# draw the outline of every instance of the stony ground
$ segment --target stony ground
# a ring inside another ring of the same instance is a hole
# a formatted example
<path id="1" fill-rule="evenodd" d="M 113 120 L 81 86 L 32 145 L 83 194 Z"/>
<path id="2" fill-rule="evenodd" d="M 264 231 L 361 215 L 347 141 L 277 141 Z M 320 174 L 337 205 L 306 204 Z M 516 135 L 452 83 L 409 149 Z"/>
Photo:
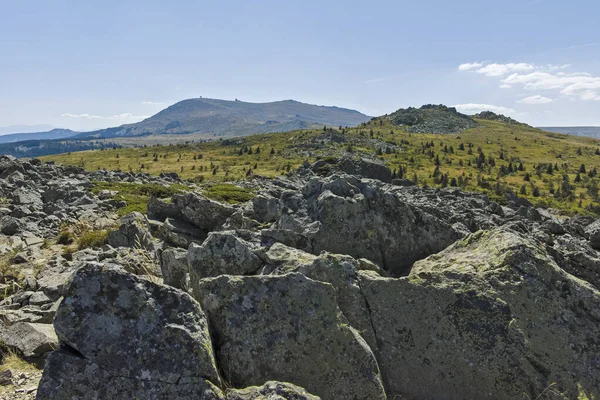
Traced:
<path id="1" fill-rule="evenodd" d="M 0 302 L 0 337 L 5 347 L 44 368 L 37 399 L 107 398 L 190 399 L 356 399 L 441 398 L 455 399 L 572 398 L 598 398 L 600 348 L 595 333 L 600 330 L 600 222 L 589 217 L 558 217 L 515 196 L 502 205 L 484 196 L 453 189 L 422 189 L 403 179 L 393 179 L 388 168 L 371 160 L 317 161 L 283 177 L 245 182 L 257 192 L 251 200 L 235 205 L 214 201 L 196 192 L 174 194 L 168 202 L 151 198 L 145 215 L 134 213 L 121 217 L 99 245 L 63 254 L 44 255 L 54 248 L 31 243 L 39 268 L 27 252 L 20 271 L 32 271 L 5 282 L 20 284 Z M 92 209 L 91 221 L 115 220 L 114 211 L 119 205 L 83 189 L 91 177 L 77 170 L 71 174 L 60 167 L 7 160 L 4 168 L 38 174 L 55 172 L 56 178 L 76 185 L 50 203 L 64 202 L 58 209 L 47 203 L 49 187 L 38 187 L 39 199 L 27 199 L 31 215 L 15 218 L 17 231 L 3 233 L 26 242 L 29 232 L 43 239 L 59 233 L 47 220 L 61 212 L 76 220 Z M 13 196 L 5 215 L 11 215 L 19 205 Z M 5 395 L 34 396 L 11 389 Z M 119 179 L 151 179 L 125 174 Z M 31 384 L 17 381 L 18 391 Z"/>
<path id="2" fill-rule="evenodd" d="M 0 399 L 5 400 L 32 400 L 36 398 L 37 388 L 42 375 L 42 371 L 37 372 L 13 370 L 7 370 L 0 374 Z"/>

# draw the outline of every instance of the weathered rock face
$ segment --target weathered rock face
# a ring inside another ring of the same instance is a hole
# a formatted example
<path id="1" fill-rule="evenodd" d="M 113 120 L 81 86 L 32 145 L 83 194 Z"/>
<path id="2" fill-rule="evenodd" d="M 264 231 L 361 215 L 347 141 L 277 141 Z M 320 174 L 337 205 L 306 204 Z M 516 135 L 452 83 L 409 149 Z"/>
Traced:
<path id="1" fill-rule="evenodd" d="M 442 252 L 417 263 L 408 278 L 386 279 L 360 272 L 360 284 L 370 309 L 372 321 L 379 345 L 377 357 L 389 394 L 401 394 L 411 398 L 434 398 L 442 394 L 447 399 L 479 398 L 510 399 L 526 394 L 534 397 L 555 381 L 558 389 L 572 399 L 583 393 L 592 398 L 599 395 L 600 379 L 597 373 L 600 356 L 600 345 L 592 332 L 598 330 L 600 293 L 591 286 L 560 269 L 538 244 L 523 236 L 507 230 L 498 229 L 473 235 Z"/>
<path id="2" fill-rule="evenodd" d="M 213 384 L 220 384 L 220 378 L 214 360 L 212 347 L 204 313 L 197 303 L 188 295 L 175 289 L 145 281 L 115 266 L 92 263 L 80 269 L 76 274 L 65 298 L 54 319 L 54 325 L 61 344 L 61 349 L 51 355 L 39 388 L 38 397 L 42 399 L 102 398 L 109 395 L 122 399 L 139 398 L 189 398 L 191 394 L 207 393 L 206 399 L 219 398 L 212 393 L 219 393 Z"/>
<path id="3" fill-rule="evenodd" d="M 240 275 L 248 275 L 256 273 L 263 265 L 261 259 L 251 251 L 252 244 L 237 237 L 231 232 L 212 232 L 208 237 L 204 243 L 200 246 L 196 244 L 191 244 L 188 250 L 187 258 L 190 269 L 190 279 L 196 280 L 208 277 L 213 277 L 225 274 Z"/>
<path id="4" fill-rule="evenodd" d="M 191 243 L 201 243 L 206 236 L 204 232 L 190 224 L 182 221 L 170 218 L 167 218 L 161 226 L 158 233 L 159 237 L 174 246 L 187 249 Z"/>
<path id="5" fill-rule="evenodd" d="M 200 300 L 210 319 L 211 328 L 218 339 L 216 344 L 218 361 L 227 379 L 235 386 L 257 385 L 266 380 L 277 380 L 293 382 L 326 399 L 386 399 L 376 361 L 368 345 L 349 324 L 338 308 L 334 289 L 331 285 L 311 280 L 300 274 L 288 274 L 281 276 L 262 276 L 246 277 L 224 276 L 192 282 L 195 296 Z"/>
<path id="6" fill-rule="evenodd" d="M 377 349 L 377 344 L 370 320 L 367 305 L 360 291 L 357 275 L 359 270 L 364 269 L 360 262 L 349 256 L 324 253 L 318 257 L 277 243 L 273 245 L 267 253 L 266 258 L 269 265 L 263 272 L 278 275 L 294 272 L 300 273 L 313 280 L 330 283 L 336 291 L 337 303 L 340 309 L 353 327 L 359 332 L 373 350 Z"/>
<path id="7" fill-rule="evenodd" d="M 196 226 L 205 232 L 209 232 L 218 228 L 235 212 L 234 208 L 230 206 L 207 198 L 196 193 L 189 193 L 182 195 L 177 195 L 173 196 L 173 203 L 179 210 L 184 220 Z"/>
<path id="8" fill-rule="evenodd" d="M 175 248 L 170 248 L 163 251 L 161 255 L 161 268 L 163 279 L 165 284 L 181 289 L 185 287 L 189 269 L 188 267 L 187 254 L 186 250 Z"/>
<path id="9" fill-rule="evenodd" d="M 408 202 L 403 201 L 393 192 L 385 190 L 373 183 L 346 176 L 333 176 L 325 179 L 311 179 L 302 191 L 302 195 L 296 194 L 282 198 L 287 210 L 275 224 L 276 228 L 287 229 L 302 233 L 311 238 L 314 252 L 318 253 L 323 250 L 371 260 L 394 275 L 407 274 L 413 262 L 443 249 L 461 237 L 461 233 L 454 227 Z"/>
<path id="10" fill-rule="evenodd" d="M 387 184 L 367 178 L 370 169 L 352 164 L 357 177 L 324 169 L 324 159 L 316 177 L 308 165 L 289 176 L 245 182 L 259 193 L 252 201 L 232 207 L 194 194 L 174 196 L 172 204 L 153 199 L 147 207 L 153 222 L 133 215 L 115 235 L 116 245 L 127 246 L 141 233 L 153 245 L 139 252 L 137 248 L 105 246 L 50 258 L 37 275 L 32 269 L 20 281 L 22 288 L 0 301 L 0 335 L 20 322 L 48 327 L 53 315 L 60 348 L 49 357 L 38 399 L 108 398 L 125 399 L 316 399 L 391 399 L 536 398 L 548 385 L 568 398 L 599 397 L 600 341 L 600 252 L 596 247 L 597 223 L 591 218 L 563 218 L 513 197 L 505 207 L 483 196 L 449 188 L 440 190 Z M 0 156 L 0 192 L 15 202 L 0 209 L 0 227 L 17 232 L 12 236 L 0 235 L 0 254 L 16 250 L 13 259 L 25 267 L 41 256 L 43 238 L 31 229 L 43 212 L 48 224 L 36 232 L 50 232 L 61 220 L 79 218 L 112 207 L 84 190 L 91 176 L 75 168 L 60 179 L 45 169 L 9 161 L 6 169 Z M 15 190 L 35 171 L 38 182 L 50 176 L 56 181 L 28 192 Z M 165 284 L 186 290 L 193 288 L 195 300 L 184 292 L 128 274 L 163 275 Z M 150 179 L 136 174 L 106 175 L 99 171 L 97 180 L 124 178 L 135 182 Z M 7 275 L 0 277 L 0 290 L 11 290 Z M 151 256 L 150 268 L 142 258 Z"/>
<path id="11" fill-rule="evenodd" d="M 8 328 L 5 332 L 0 330 L 0 339 L 3 345 L 16 350 L 22 355 L 24 359 L 42 366 L 44 357 L 58 345 L 58 339 L 51 324 L 30 323 L 24 322 L 18 322 Z"/>
<path id="12" fill-rule="evenodd" d="M 383 163 L 379 161 L 361 158 L 360 160 L 344 159 L 339 163 L 338 168 L 342 171 L 350 175 L 357 175 L 366 178 L 379 180 L 383 182 L 390 183 L 392 179 L 392 173 L 388 167 Z"/>
<path id="13" fill-rule="evenodd" d="M 166 204 L 156 199 L 152 199 L 148 206 L 148 213 L 151 218 L 162 220 L 169 218 L 183 221 L 193 225 L 206 234 L 222 226 L 231 215 L 235 212 L 235 208 L 230 206 L 207 198 L 197 193 L 189 193 L 185 194 L 177 194 L 172 197 L 172 204 Z"/>
<path id="14" fill-rule="evenodd" d="M 591 245 L 594 249 L 600 249 L 600 221 L 596 221 L 586 227 L 586 234 L 588 235 L 589 241 Z"/>
<path id="15" fill-rule="evenodd" d="M 142 214 L 138 212 L 134 212 L 121 218 L 119 229 L 111 232 L 107 239 L 109 244 L 114 247 L 125 247 L 149 249 L 150 250 L 154 248 L 154 246 L 150 232 L 150 226 L 146 217 Z"/>
<path id="16" fill-rule="evenodd" d="M 213 400 L 222 400 L 224 397 L 220 389 L 206 379 L 189 377 L 176 383 L 164 382 L 154 380 L 119 376 L 119 371 L 107 370 L 90 360 L 68 350 L 62 350 L 52 353 L 46 364 L 43 376 L 38 388 L 37 400 L 108 399 L 122 400 L 139 399 L 159 400 L 168 399 L 182 400 L 186 399 Z"/>

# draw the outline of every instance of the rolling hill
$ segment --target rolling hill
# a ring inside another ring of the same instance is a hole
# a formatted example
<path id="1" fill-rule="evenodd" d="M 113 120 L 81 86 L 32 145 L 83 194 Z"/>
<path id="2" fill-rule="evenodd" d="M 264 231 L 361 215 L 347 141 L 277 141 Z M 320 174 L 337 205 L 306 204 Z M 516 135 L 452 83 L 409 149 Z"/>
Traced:
<path id="1" fill-rule="evenodd" d="M 215 137 L 228 137 L 264 133 L 280 132 L 311 128 L 324 125 L 337 126 L 355 126 L 371 118 L 357 111 L 343 108 L 311 105 L 291 100 L 263 103 L 254 103 L 203 98 L 195 98 L 181 101 L 138 123 L 79 134 L 76 139 L 95 138 L 93 139 L 148 135 L 146 134 L 204 134 Z"/>
<path id="2" fill-rule="evenodd" d="M 600 141 L 595 139 L 548 132 L 486 113 L 485 118 L 457 117 L 474 127 L 462 130 L 458 134 L 414 133 L 408 124 L 397 125 L 389 116 L 378 117 L 352 128 L 305 129 L 291 132 L 247 136 L 202 143 L 184 143 L 162 146 L 98 150 L 50 156 L 42 159 L 82 167 L 89 170 L 108 169 L 158 175 L 164 172 L 175 172 L 183 178 L 196 181 L 221 182 L 256 176 L 272 177 L 283 174 L 308 162 L 312 164 L 319 161 L 324 172 L 329 164 L 348 157 L 374 159 L 384 163 L 393 171 L 393 177 L 408 179 L 421 186 L 438 187 L 456 187 L 465 190 L 485 193 L 500 203 L 520 197 L 536 205 L 555 208 L 568 213 L 589 213 L 600 214 L 600 183 L 597 176 L 600 165 Z M 438 106 L 434 112 L 425 112 L 424 126 L 436 128 L 454 120 L 455 112 Z"/>
<path id="3" fill-rule="evenodd" d="M 0 135 L 0 143 L 11 143 L 23 141 L 36 140 L 47 140 L 62 139 L 72 137 L 79 133 L 68 129 L 53 129 L 48 131 L 42 132 L 38 132 L 16 133 Z"/>

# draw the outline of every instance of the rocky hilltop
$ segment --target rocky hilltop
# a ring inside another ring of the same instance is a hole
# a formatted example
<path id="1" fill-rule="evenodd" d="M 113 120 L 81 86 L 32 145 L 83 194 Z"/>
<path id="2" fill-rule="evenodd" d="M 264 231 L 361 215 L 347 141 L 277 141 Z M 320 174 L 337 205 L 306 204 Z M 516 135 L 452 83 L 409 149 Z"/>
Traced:
<path id="1" fill-rule="evenodd" d="M 514 196 L 501 206 L 484 196 L 454 189 L 423 189 L 404 179 L 395 179 L 385 166 L 367 159 L 327 159 L 274 179 L 257 178 L 239 183 L 257 193 L 250 201 L 235 205 L 214 201 L 195 191 L 173 195 L 170 201 L 151 198 L 145 215 L 135 212 L 120 219 L 103 246 L 52 256 L 19 282 L 27 282 L 0 303 L 1 335 L 4 346 L 45 367 L 37 391 L 37 399 L 445 399 L 598 398 L 600 394 L 600 222 L 586 217 L 565 218 L 539 209 Z M 90 173 L 35 162 L 4 159 L 0 168 L 2 190 L 14 200 L 3 210 L 2 231 L 5 242 L 24 241 L 28 252 L 38 251 L 28 237 L 52 237 L 60 220 L 90 218 L 91 223 L 103 225 L 120 205 L 85 191 L 92 181 L 157 179 L 159 184 L 178 177 L 152 178 L 140 175 L 99 171 Z M 31 199 L 17 190 L 29 180 Z M 21 215 L 25 205 L 31 214 Z"/>
<path id="2" fill-rule="evenodd" d="M 453 107 L 449 107 L 442 105 L 427 104 L 419 108 L 410 107 L 405 109 L 400 109 L 390 114 L 380 118 L 388 120 L 394 125 L 404 127 L 407 132 L 416 133 L 425 133 L 444 134 L 457 133 L 467 129 L 473 128 L 478 126 L 477 122 L 470 116 L 460 113 Z"/>

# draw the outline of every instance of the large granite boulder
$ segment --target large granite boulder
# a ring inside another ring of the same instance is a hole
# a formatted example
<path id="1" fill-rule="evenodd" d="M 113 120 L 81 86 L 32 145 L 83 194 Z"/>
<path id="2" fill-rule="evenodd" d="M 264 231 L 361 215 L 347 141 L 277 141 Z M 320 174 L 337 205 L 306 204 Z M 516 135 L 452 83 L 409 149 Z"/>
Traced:
<path id="1" fill-rule="evenodd" d="M 130 399 L 134 398 L 155 399 L 186 399 L 195 394 L 204 399 L 220 398 L 220 393 L 217 387 L 221 382 L 215 361 L 206 319 L 198 303 L 187 294 L 170 287 L 153 283 L 126 272 L 116 265 L 89 263 L 76 272 L 68 292 L 55 317 L 54 324 L 61 348 L 50 355 L 38 392 L 38 398 L 49 399 L 98 398 Z"/>
<path id="2" fill-rule="evenodd" d="M 44 360 L 48 353 L 55 349 L 59 343 L 52 324 L 48 324 L 21 322 L 18 322 L 5 329 L 0 329 L 0 340 L 4 346 L 15 351 L 25 359 L 38 365 L 43 366 Z"/>
<path id="3" fill-rule="evenodd" d="M 323 179 L 314 177 L 306 184 L 301 193 L 283 197 L 282 200 L 286 206 L 285 211 L 275 224 L 276 229 L 287 229 L 301 233 L 312 239 L 313 253 L 317 254 L 324 250 L 334 253 L 349 255 L 356 258 L 367 258 L 395 276 L 406 275 L 415 261 L 442 250 L 455 241 L 462 237 L 461 231 L 410 202 L 405 201 L 387 186 L 383 186 L 372 181 L 359 180 L 353 177 L 336 175 Z"/>
<path id="4" fill-rule="evenodd" d="M 168 204 L 154 198 L 151 199 L 148 205 L 148 215 L 152 218 L 164 221 L 167 217 L 181 220 L 191 224 L 205 233 L 211 232 L 223 225 L 226 221 L 235 211 L 234 207 L 210 199 L 197 193 L 176 194 L 172 198 L 172 203 Z"/>
<path id="5" fill-rule="evenodd" d="M 212 232 L 208 236 L 204 243 L 200 245 L 192 243 L 188 250 L 187 256 L 190 273 L 190 278 L 194 280 L 226 274 L 233 275 L 248 275 L 256 273 L 263 265 L 262 260 L 252 251 L 255 246 L 248 242 L 239 238 L 232 232 Z"/>
<path id="6" fill-rule="evenodd" d="M 191 224 L 172 218 L 167 218 L 160 227 L 157 233 L 158 237 L 170 244 L 182 248 L 187 249 L 191 243 L 201 243 L 206 237 L 205 233 Z"/>
<path id="7" fill-rule="evenodd" d="M 409 398 L 494 399 L 535 398 L 549 386 L 569 398 L 597 398 L 600 394 L 600 376 L 597 372 L 600 365 L 600 345 L 596 332 L 600 331 L 600 292 L 591 285 L 567 273 L 557 265 L 539 244 L 526 236 L 506 229 L 497 229 L 473 234 L 440 253 L 416 263 L 409 277 L 394 279 L 382 278 L 370 272 L 359 272 L 360 285 L 370 310 L 371 319 L 378 341 L 377 358 L 389 395 Z"/>
<path id="8" fill-rule="evenodd" d="M 225 204 L 207 198 L 197 193 L 189 193 L 182 195 L 177 195 L 173 196 L 173 203 L 179 210 L 184 220 L 196 226 L 206 232 L 213 231 L 225 223 L 227 219 L 235 212 L 235 208 Z"/>
<path id="9" fill-rule="evenodd" d="M 366 269 L 358 260 L 346 255 L 329 254 L 325 252 L 318 256 L 276 243 L 270 248 L 265 257 L 269 265 L 262 272 L 274 275 L 279 275 L 294 272 L 298 272 L 311 279 L 331 284 L 335 288 L 338 306 L 348 320 L 351 326 L 357 330 L 374 351 L 377 347 L 376 338 L 370 321 L 368 308 L 359 286 L 358 277 L 358 271 Z"/>
<path id="10" fill-rule="evenodd" d="M 235 387 L 259 385 L 268 380 L 292 382 L 325 399 L 386 399 L 376 360 L 370 348 L 356 330 L 350 326 L 337 305 L 335 289 L 331 285 L 315 281 L 296 273 L 279 276 L 221 276 L 192 282 L 195 297 L 200 300 L 209 318 L 212 332 L 217 341 L 215 345 L 219 364 L 227 380 Z"/>
<path id="11" fill-rule="evenodd" d="M 598 220 L 589 225 L 585 228 L 585 232 L 588 237 L 590 244 L 594 249 L 599 249 L 600 251 L 600 220 Z"/>
<path id="12" fill-rule="evenodd" d="M 162 251 L 161 256 L 161 270 L 164 284 L 172 286 L 181 289 L 185 288 L 189 270 L 187 258 L 187 251 L 179 248 L 170 248 Z"/>
<path id="13" fill-rule="evenodd" d="M 388 183 L 390 183 L 392 179 L 392 172 L 382 161 L 369 159 L 365 158 L 357 159 L 344 158 L 338 165 L 339 170 L 351 175 L 357 175 L 365 178 L 376 179 Z"/>
<path id="14" fill-rule="evenodd" d="M 142 214 L 138 212 L 134 212 L 121 218 L 119 229 L 111 232 L 108 236 L 107 243 L 114 247 L 126 247 L 153 250 L 154 246 L 151 234 L 150 233 L 150 225 L 146 217 Z"/>

